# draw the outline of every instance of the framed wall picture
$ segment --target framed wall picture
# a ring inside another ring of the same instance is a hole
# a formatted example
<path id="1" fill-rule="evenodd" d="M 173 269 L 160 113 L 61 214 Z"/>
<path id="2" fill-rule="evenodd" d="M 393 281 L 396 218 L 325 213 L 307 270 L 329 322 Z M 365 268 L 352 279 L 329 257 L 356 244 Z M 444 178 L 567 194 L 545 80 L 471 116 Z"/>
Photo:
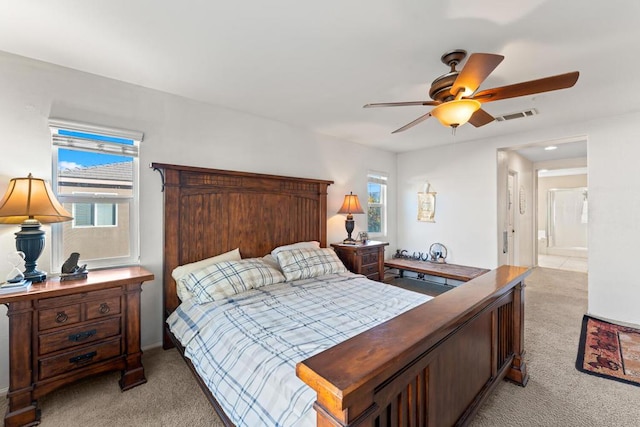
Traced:
<path id="1" fill-rule="evenodd" d="M 524 186 L 520 186 L 519 193 L 519 213 L 523 215 L 526 211 L 526 190 Z"/>
<path id="2" fill-rule="evenodd" d="M 436 192 L 424 191 L 426 192 L 418 192 L 418 213 L 417 217 L 418 221 L 427 222 L 435 222 Z"/>

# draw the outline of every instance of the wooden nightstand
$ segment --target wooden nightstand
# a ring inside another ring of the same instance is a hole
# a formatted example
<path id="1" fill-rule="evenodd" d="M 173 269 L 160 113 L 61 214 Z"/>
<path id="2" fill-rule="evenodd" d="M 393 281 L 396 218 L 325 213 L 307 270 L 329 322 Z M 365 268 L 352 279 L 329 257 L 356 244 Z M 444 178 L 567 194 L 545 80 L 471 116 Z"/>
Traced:
<path id="1" fill-rule="evenodd" d="M 338 256 L 349 270 L 354 273 L 364 275 L 373 280 L 384 281 L 384 252 L 385 248 L 388 244 L 387 242 L 369 241 L 366 244 L 358 243 L 354 245 L 338 243 L 331 244 Z"/>
<path id="2" fill-rule="evenodd" d="M 7 396 L 9 401 L 4 421 L 5 427 L 39 425 L 40 414 L 36 404 L 39 398 L 62 386 L 91 375 L 114 370 L 121 370 L 120 386 L 123 391 L 146 382 L 141 360 L 140 339 L 140 296 L 142 283 L 154 279 L 153 274 L 140 267 L 121 268 L 91 271 L 87 279 L 60 282 L 58 278 L 52 278 L 41 283 L 34 283 L 28 291 L 0 295 L 0 302 L 8 306 L 9 330 L 10 383 Z"/>

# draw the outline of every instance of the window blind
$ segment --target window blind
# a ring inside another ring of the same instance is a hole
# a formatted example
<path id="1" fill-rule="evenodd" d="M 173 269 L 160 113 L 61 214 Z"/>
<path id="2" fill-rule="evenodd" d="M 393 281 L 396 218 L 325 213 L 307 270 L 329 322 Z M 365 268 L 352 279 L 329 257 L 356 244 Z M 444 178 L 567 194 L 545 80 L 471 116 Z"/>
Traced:
<path id="1" fill-rule="evenodd" d="M 75 122 L 58 119 L 50 119 L 49 124 L 52 135 L 53 145 L 60 147 L 77 149 L 101 153 L 116 154 L 134 157 L 138 157 L 138 143 L 142 141 L 144 134 L 138 131 L 133 131 Z"/>

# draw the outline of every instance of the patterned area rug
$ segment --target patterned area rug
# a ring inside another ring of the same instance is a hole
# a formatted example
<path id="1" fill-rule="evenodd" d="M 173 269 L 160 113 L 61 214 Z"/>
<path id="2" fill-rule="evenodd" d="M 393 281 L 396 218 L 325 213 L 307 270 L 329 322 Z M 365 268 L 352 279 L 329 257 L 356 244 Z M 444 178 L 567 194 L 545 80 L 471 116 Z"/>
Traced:
<path id="1" fill-rule="evenodd" d="M 576 365 L 577 370 L 590 374 L 612 379 L 634 385 L 640 386 L 640 330 L 610 323 L 584 315 Z"/>

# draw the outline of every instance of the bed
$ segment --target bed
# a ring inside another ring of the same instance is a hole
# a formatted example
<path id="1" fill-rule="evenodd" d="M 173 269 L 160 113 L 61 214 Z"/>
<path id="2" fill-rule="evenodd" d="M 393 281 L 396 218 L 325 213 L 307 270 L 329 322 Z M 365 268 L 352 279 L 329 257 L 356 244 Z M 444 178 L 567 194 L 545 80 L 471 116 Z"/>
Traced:
<path id="1" fill-rule="evenodd" d="M 346 339 L 318 352 L 311 351 L 295 363 L 295 375 L 292 366 L 290 374 L 305 383 L 314 395 L 313 418 L 317 426 L 441 426 L 467 424 L 497 383 L 505 378 L 522 386 L 527 385 L 528 375 L 523 358 L 524 280 L 530 271 L 523 267 L 503 266 L 433 299 L 416 302 L 364 329 Z M 154 163 L 152 167 L 161 173 L 164 193 L 164 240 L 163 293 L 165 325 L 163 339 L 164 349 L 177 347 L 225 425 L 235 425 L 220 403 L 226 396 L 212 393 L 209 379 L 201 376 L 193 362 L 198 358 L 192 347 L 183 345 L 184 337 L 177 337 L 167 320 L 186 309 L 180 302 L 172 272 L 178 267 L 239 248 L 242 258 L 261 258 L 274 248 L 298 242 L 317 241 L 321 248 L 326 248 L 327 206 L 327 189 L 332 181 L 260 174 Z M 375 283 L 349 273 L 339 273 L 321 279 L 327 281 L 344 280 L 361 287 Z M 194 334 L 206 336 L 213 327 Z M 281 287 L 298 286 L 295 281 Z M 355 292 L 343 284 L 346 293 Z"/>

